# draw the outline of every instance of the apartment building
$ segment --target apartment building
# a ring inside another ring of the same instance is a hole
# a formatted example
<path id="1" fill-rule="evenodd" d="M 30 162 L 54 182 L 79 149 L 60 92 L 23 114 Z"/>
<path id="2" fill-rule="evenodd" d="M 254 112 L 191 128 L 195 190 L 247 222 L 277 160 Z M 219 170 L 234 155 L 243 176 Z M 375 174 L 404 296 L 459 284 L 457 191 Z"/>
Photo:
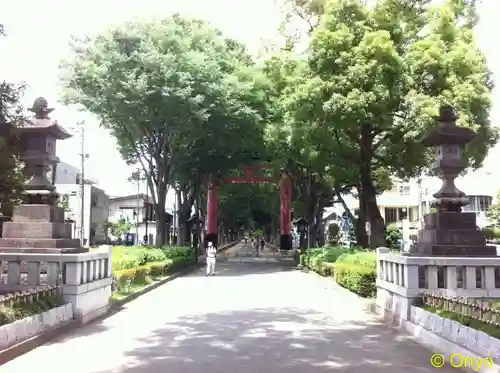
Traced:
<path id="1" fill-rule="evenodd" d="M 65 216 L 67 220 L 72 222 L 72 237 L 77 238 L 84 237 L 85 246 L 103 244 L 108 242 L 107 226 L 109 211 L 109 198 L 103 190 L 95 186 L 96 182 L 92 177 L 85 178 L 83 192 L 83 224 L 81 224 L 81 216 L 82 204 L 80 180 L 80 172 L 78 168 L 64 162 L 61 162 L 57 165 L 55 177 L 55 186 L 61 197 L 66 209 Z"/>
<path id="2" fill-rule="evenodd" d="M 387 224 L 392 223 L 399 223 L 404 219 L 408 219 L 411 227 L 417 228 L 420 224 L 420 216 L 430 212 L 431 203 L 434 199 L 433 195 L 441 188 L 442 183 L 440 178 L 425 176 L 419 179 L 411 179 L 407 181 L 394 179 L 392 189 L 383 193 L 376 198 L 382 216 Z M 456 186 L 468 195 L 470 203 L 462 210 L 476 213 L 478 226 L 483 227 L 492 223 L 485 214 L 494 201 L 500 188 L 500 177 L 484 169 L 474 172 L 470 172 L 456 179 Z M 351 195 L 343 197 L 348 207 L 353 211 L 358 207 L 358 200 Z M 335 211 L 340 217 L 344 209 L 338 204 L 324 213 L 325 217 Z"/>
<path id="3" fill-rule="evenodd" d="M 130 233 L 139 236 L 135 236 L 135 242 L 143 242 L 143 238 L 146 237 L 149 244 L 154 244 L 156 239 L 156 222 L 152 200 L 150 197 L 145 194 L 136 194 L 132 195 L 111 198 L 109 201 L 109 221 L 117 221 L 122 218 L 127 219 L 132 225 L 131 231 Z M 172 215 L 166 212 L 166 232 L 168 232 L 171 224 L 172 224 Z"/>

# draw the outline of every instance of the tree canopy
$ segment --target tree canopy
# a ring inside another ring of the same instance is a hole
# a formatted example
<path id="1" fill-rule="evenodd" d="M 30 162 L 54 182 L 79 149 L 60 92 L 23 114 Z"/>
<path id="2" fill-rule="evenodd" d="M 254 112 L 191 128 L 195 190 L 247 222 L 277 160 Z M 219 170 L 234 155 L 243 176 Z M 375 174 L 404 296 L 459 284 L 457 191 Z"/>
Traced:
<path id="1" fill-rule="evenodd" d="M 318 25 L 311 28 L 311 39 L 306 55 L 299 59 L 300 67 L 282 93 L 284 114 L 282 119 L 286 125 L 289 145 L 297 143 L 299 148 L 309 148 L 315 162 L 323 159 L 319 168 L 323 173 L 328 169 L 333 181 L 341 186 L 357 190 L 362 218 L 371 222 L 373 245 L 383 245 L 384 224 L 376 202 L 376 195 L 388 185 L 389 176 L 395 175 L 405 178 L 417 175 L 429 162 L 426 150 L 417 141 L 429 127 L 435 125 L 434 119 L 441 104 L 452 104 L 459 114 L 459 124 L 479 131 L 477 139 L 467 148 L 466 155 L 472 167 L 479 167 L 490 147 L 496 143 L 497 135 L 489 123 L 491 81 L 484 57 L 474 41 L 472 28 L 476 20 L 473 3 L 449 0 L 436 4 L 426 1 L 380 0 L 374 3 L 368 3 L 358 0 L 329 0 L 311 8 L 311 2 L 295 2 L 297 8 L 319 19 Z"/>
<path id="2" fill-rule="evenodd" d="M 125 161 L 143 167 L 154 200 L 157 217 L 162 215 L 167 189 L 172 186 L 177 190 L 182 222 L 189 218 L 193 204 L 201 211 L 200 201 L 208 175 L 225 176 L 242 164 L 271 160 L 277 171 L 285 166 L 293 181 L 294 216 L 305 216 L 309 223 L 311 241 L 321 229 L 322 211 L 334 203 L 342 203 L 356 223 L 359 244 L 366 245 L 365 222 L 371 222 L 371 245 L 383 245 L 385 226 L 377 204 L 377 195 L 390 188 L 393 176 L 405 179 L 416 176 L 427 170 L 430 153 L 417 141 L 434 123 L 440 104 L 452 104 L 459 116 L 459 124 L 476 130 L 479 134 L 464 152 L 471 167 L 479 167 L 499 136 L 489 123 L 491 80 L 484 56 L 474 41 L 473 28 L 477 21 L 474 1 L 448 0 L 437 2 L 426 0 L 290 0 L 289 7 L 294 17 L 285 17 L 283 30 L 300 18 L 306 25 L 292 35 L 285 35 L 286 45 L 266 57 L 262 64 L 257 64 L 241 45 L 204 22 L 175 15 L 158 21 L 128 23 L 93 38 L 75 41 L 73 58 L 64 63 L 67 101 L 81 104 L 102 119 L 102 124 L 114 135 Z M 277 218 L 276 188 L 268 185 L 246 187 L 221 185 L 221 210 L 225 226 L 239 227 L 251 216 Z M 359 201 L 357 217 L 345 204 L 343 195 L 356 194 Z M 305 53 L 297 53 L 298 45 L 308 43 Z M 247 190 L 253 194 L 249 201 L 243 201 Z"/>
<path id="3" fill-rule="evenodd" d="M 23 172 L 23 165 L 19 157 L 19 151 L 17 137 L 15 130 L 16 125 L 22 118 L 22 108 L 20 102 L 20 97 L 24 88 L 7 82 L 2 80 L 0 76 L 0 204 L 2 204 L 2 212 L 7 213 L 11 212 L 8 207 L 20 201 L 25 179 Z M 3 25 L 0 24 L 0 38 L 4 35 Z"/>
<path id="4" fill-rule="evenodd" d="M 73 46 L 73 57 L 64 64 L 65 74 L 64 80 L 67 101 L 82 104 L 86 109 L 100 117 L 103 124 L 113 135 L 125 160 L 132 164 L 139 163 L 146 173 L 156 209 L 158 231 L 162 231 L 165 199 L 169 186 L 177 182 L 183 185 L 200 176 L 233 167 L 249 157 L 262 137 L 266 81 L 261 76 L 243 47 L 238 43 L 223 36 L 221 32 L 208 26 L 205 22 L 174 15 L 161 21 L 128 23 L 105 32 L 93 39 L 76 40 Z"/>

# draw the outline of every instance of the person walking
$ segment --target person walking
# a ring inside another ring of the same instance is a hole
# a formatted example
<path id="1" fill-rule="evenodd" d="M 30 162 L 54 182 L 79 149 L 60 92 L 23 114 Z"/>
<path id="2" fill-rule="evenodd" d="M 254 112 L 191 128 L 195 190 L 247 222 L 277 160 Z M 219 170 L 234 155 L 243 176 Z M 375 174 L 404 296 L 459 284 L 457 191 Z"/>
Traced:
<path id="1" fill-rule="evenodd" d="M 261 237 L 260 244 L 261 252 L 264 252 L 265 242 L 265 241 L 264 237 Z"/>
<path id="2" fill-rule="evenodd" d="M 215 247 L 212 243 L 213 242 L 208 242 L 208 246 L 206 250 L 206 276 L 211 276 L 215 275 L 216 255 L 217 251 Z"/>

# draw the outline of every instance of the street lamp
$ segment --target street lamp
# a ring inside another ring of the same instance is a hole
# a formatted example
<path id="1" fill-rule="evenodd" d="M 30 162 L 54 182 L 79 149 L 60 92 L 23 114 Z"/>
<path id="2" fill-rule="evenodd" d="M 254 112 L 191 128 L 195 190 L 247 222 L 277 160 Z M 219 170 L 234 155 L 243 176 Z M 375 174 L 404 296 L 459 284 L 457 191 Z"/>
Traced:
<path id="1" fill-rule="evenodd" d="M 299 233 L 299 247 L 301 251 L 306 248 L 305 245 L 306 241 L 305 241 L 308 225 L 308 224 L 307 220 L 302 217 L 299 218 L 295 220 L 294 220 L 293 224 L 296 225 L 297 229 Z"/>

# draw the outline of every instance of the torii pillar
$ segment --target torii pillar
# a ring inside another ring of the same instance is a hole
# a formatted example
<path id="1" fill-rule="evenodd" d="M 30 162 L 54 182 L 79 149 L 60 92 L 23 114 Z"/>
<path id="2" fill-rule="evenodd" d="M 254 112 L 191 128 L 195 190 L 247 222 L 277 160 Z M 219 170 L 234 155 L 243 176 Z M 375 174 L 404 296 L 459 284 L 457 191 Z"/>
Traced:
<path id="1" fill-rule="evenodd" d="M 281 178 L 279 182 L 280 190 L 280 250 L 292 250 L 291 215 L 291 202 L 292 186 L 291 181 L 287 173 L 283 170 Z"/>
<path id="2" fill-rule="evenodd" d="M 205 248 L 208 244 L 208 242 L 212 242 L 213 245 L 217 247 L 218 235 L 218 194 L 219 196 L 218 186 L 216 183 L 214 178 L 210 175 L 208 183 L 207 196 L 207 219 L 206 226 L 207 232 L 205 236 Z"/>

